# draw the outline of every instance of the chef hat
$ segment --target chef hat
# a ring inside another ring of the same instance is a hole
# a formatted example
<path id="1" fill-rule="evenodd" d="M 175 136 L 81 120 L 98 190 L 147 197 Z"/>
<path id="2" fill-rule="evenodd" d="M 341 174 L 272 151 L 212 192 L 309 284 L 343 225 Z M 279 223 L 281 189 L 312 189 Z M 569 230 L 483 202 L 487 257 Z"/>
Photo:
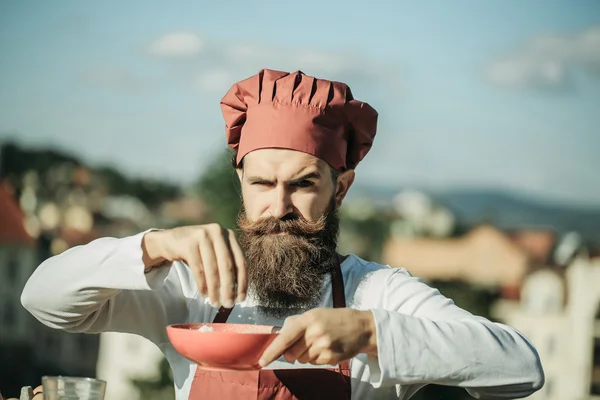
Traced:
<path id="1" fill-rule="evenodd" d="M 378 113 L 366 103 L 355 100 L 347 84 L 309 77 L 300 71 L 291 74 L 284 72 L 264 69 L 256 75 L 235 84 L 222 99 L 221 106 L 226 125 L 227 144 L 237 152 L 236 161 L 238 165 L 246 154 L 258 149 L 275 148 L 296 150 L 313 155 L 327 162 L 330 166 L 339 171 L 355 168 L 371 148 L 376 132 Z"/>

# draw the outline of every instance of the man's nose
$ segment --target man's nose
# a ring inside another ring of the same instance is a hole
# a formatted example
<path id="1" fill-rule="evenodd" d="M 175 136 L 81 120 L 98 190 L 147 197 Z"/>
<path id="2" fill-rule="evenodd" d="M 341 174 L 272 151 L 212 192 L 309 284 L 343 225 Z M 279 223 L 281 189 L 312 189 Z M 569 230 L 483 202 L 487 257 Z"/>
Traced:
<path id="1" fill-rule="evenodd" d="M 293 208 L 290 195 L 283 187 L 276 188 L 270 209 L 270 214 L 274 217 L 280 219 L 288 215 L 293 213 Z"/>

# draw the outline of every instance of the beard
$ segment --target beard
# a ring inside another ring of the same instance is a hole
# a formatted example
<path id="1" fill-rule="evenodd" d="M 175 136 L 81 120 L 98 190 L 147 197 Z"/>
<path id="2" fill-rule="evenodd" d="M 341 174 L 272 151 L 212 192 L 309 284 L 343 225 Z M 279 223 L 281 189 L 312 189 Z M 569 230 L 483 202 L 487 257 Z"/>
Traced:
<path id="1" fill-rule="evenodd" d="M 243 207 L 238 216 L 238 225 L 240 236 L 240 244 L 246 257 L 249 291 L 258 303 L 257 309 L 268 316 L 282 318 L 292 312 L 299 312 L 316 307 L 320 303 L 324 288 L 323 284 L 326 275 L 333 272 L 337 262 L 337 241 L 339 230 L 339 218 L 335 205 L 335 200 L 333 197 L 327 210 L 317 221 L 309 221 L 299 216 L 290 214 L 281 219 L 270 217 L 254 221 L 249 220 Z"/>

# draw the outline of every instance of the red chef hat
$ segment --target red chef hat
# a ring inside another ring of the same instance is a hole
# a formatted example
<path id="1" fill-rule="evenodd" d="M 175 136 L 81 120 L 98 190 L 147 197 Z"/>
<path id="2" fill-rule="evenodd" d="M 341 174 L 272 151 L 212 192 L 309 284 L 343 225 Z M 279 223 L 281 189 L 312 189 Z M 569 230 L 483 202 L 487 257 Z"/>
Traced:
<path id="1" fill-rule="evenodd" d="M 329 81 L 308 76 L 300 71 L 291 74 L 284 72 L 264 69 L 256 75 L 235 84 L 222 99 L 221 106 L 226 125 L 227 144 L 236 151 L 238 165 L 246 154 L 257 149 L 276 148 L 296 150 L 313 155 L 327 162 L 330 166 L 339 171 L 355 168 L 371 148 L 376 132 L 378 113 L 366 103 L 354 100 L 350 88 L 344 83 Z"/>

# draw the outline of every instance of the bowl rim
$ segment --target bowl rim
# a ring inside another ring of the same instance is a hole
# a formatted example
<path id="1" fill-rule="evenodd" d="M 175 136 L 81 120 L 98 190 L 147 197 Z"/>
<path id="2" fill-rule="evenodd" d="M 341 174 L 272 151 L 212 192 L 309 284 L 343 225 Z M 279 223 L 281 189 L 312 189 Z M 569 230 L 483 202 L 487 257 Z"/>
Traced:
<path id="1" fill-rule="evenodd" d="M 181 323 L 177 324 L 170 324 L 166 326 L 167 330 L 178 331 L 188 331 L 197 332 L 201 334 L 241 335 L 255 335 L 253 336 L 262 335 L 269 336 L 274 335 L 278 335 L 280 332 L 272 332 L 272 329 L 277 327 L 273 325 L 251 324 L 227 323 Z M 202 331 L 192 328 L 194 327 L 207 326 L 222 325 L 226 325 L 224 324 L 231 325 L 254 326 L 264 328 L 269 331 L 263 332 L 245 332 L 223 331 Z"/>

